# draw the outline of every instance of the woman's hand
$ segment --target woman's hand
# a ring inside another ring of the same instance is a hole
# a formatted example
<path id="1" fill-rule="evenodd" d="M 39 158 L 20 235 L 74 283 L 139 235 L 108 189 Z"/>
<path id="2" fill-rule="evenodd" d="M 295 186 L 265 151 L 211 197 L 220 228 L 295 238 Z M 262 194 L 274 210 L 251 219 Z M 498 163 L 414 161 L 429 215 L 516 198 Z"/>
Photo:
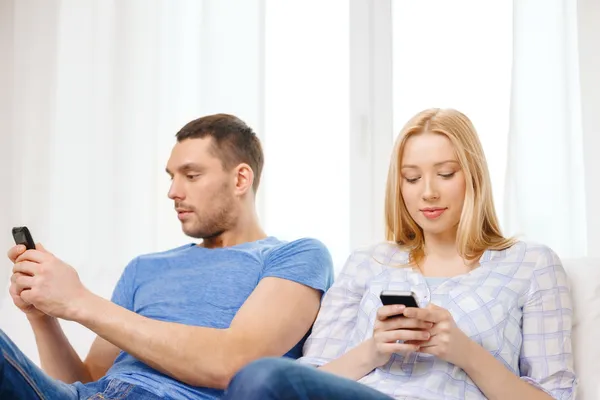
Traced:
<path id="1" fill-rule="evenodd" d="M 469 350 L 474 342 L 463 332 L 458 327 L 449 311 L 433 304 L 429 304 L 426 308 L 408 308 L 403 312 L 406 317 L 424 322 L 432 323 L 433 327 L 429 331 L 431 338 L 424 342 L 418 343 L 419 348 L 419 352 L 430 354 L 464 369 L 469 354 Z"/>
<path id="2" fill-rule="evenodd" d="M 370 341 L 373 367 L 377 367 L 386 364 L 394 353 L 406 354 L 419 351 L 419 344 L 430 339 L 430 333 L 428 332 L 433 326 L 432 322 L 407 317 L 401 315 L 405 310 L 405 306 L 401 305 L 389 305 L 378 308 L 374 329 L 373 337 Z"/>

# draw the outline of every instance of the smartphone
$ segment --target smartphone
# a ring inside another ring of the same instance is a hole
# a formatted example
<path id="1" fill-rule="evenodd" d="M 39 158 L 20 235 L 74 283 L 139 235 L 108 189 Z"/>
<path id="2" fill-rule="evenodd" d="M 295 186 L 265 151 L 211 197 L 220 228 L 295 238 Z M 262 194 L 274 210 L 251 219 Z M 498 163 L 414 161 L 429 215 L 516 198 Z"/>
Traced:
<path id="1" fill-rule="evenodd" d="M 19 245 L 25 245 L 27 250 L 36 249 L 35 243 L 29 230 L 27 227 L 14 227 L 12 230 L 12 234 L 16 244 Z"/>
<path id="2" fill-rule="evenodd" d="M 415 293 L 407 291 L 396 291 L 391 290 L 387 291 L 381 291 L 380 298 L 384 306 L 385 305 L 395 305 L 399 304 L 403 305 L 407 307 L 418 308 L 419 306 L 416 297 Z"/>

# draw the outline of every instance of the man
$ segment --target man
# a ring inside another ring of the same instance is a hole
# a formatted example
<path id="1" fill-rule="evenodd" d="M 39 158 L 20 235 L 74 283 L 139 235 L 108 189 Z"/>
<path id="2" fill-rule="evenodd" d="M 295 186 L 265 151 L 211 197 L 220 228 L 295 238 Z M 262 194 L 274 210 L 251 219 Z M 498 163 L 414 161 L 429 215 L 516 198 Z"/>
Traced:
<path id="1" fill-rule="evenodd" d="M 169 192 L 184 232 L 190 237 L 202 239 L 201 245 L 190 244 L 162 253 L 137 257 L 126 267 L 109 302 L 89 292 L 81 283 L 75 270 L 38 245 L 36 250 L 25 251 L 23 246 L 14 246 L 7 254 L 14 264 L 10 293 L 15 304 L 25 312 L 34 331 L 44 373 L 29 361 L 2 332 L 0 339 L 0 398 L 37 399 L 123 398 L 166 399 L 217 399 L 235 372 L 250 361 L 266 356 L 300 357 L 302 344 L 318 312 L 321 297 L 332 282 L 332 261 L 326 248 L 317 240 L 305 239 L 287 243 L 265 235 L 259 224 L 255 209 L 255 198 L 263 165 L 263 155 L 259 140 L 247 125 L 234 116 L 219 114 L 192 121 L 179 131 L 166 169 L 173 182 Z M 98 334 L 84 362 L 74 351 L 60 327 L 58 319 L 73 320 Z"/>

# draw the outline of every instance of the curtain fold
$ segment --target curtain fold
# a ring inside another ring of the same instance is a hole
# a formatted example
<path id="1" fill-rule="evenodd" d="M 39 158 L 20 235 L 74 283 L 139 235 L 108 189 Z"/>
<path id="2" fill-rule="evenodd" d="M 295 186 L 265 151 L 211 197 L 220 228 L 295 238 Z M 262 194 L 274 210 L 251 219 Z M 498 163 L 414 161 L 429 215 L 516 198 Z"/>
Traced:
<path id="1" fill-rule="evenodd" d="M 190 241 L 182 232 L 167 193 L 170 182 L 164 169 L 179 128 L 192 119 L 211 113 L 226 112 L 238 115 L 254 127 L 261 117 L 260 100 L 260 0 L 244 2 L 241 16 L 234 0 L 219 1 L 73 0 L 51 1 L 0 1 L 0 51 L 3 56 L 0 71 L 0 99 L 1 113 L 0 164 L 2 191 L 2 255 L 11 244 L 10 226 L 29 225 L 35 240 L 76 268 L 84 284 L 95 293 L 108 297 L 125 265 L 136 255 L 169 249 Z M 6 290 L 10 268 L 9 261 L 2 256 L 0 327 L 7 332 L 31 359 L 38 360 L 34 338 L 24 316 L 13 305 Z M 85 355 L 94 334 L 75 324 L 64 323 L 67 334 L 78 352 Z"/>
<path id="2" fill-rule="evenodd" d="M 579 72 L 577 23 L 577 5 L 575 0 L 529 0 L 525 1 L 514 1 L 512 90 L 505 200 L 505 232 L 551 246 L 561 257 L 584 256 L 587 250 L 586 194 L 583 155 L 583 135 L 581 119 L 581 98 Z"/>

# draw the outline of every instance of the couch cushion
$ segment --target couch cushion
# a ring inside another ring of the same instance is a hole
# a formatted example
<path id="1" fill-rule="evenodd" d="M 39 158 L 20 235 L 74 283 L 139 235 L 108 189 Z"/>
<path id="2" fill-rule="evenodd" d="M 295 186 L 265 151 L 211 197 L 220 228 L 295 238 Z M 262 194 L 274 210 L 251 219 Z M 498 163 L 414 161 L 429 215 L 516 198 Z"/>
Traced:
<path id="1" fill-rule="evenodd" d="M 600 398 L 600 374 L 596 369 L 600 355 L 600 259 L 583 258 L 581 259 L 564 259 L 563 264 L 569 278 L 574 306 L 573 333 L 573 347 L 575 366 L 575 370 L 579 378 L 578 400 L 588 400 Z"/>

